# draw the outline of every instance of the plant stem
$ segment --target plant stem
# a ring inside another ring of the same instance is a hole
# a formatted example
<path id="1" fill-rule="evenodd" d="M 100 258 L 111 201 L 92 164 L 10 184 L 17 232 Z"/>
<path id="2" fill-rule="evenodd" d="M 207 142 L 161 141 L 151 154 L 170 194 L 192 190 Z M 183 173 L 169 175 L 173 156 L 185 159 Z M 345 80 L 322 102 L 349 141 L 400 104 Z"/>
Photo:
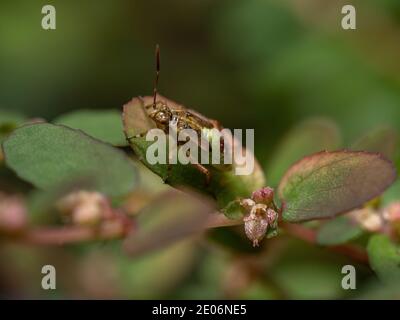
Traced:
<path id="1" fill-rule="evenodd" d="M 96 227 L 86 226 L 41 227 L 26 229 L 21 232 L 11 235 L 12 239 L 19 242 L 35 245 L 62 245 L 81 242 L 99 240 L 107 240 L 123 238 L 133 230 L 131 223 L 127 223 L 127 220 L 121 217 L 118 219 L 107 221 Z M 311 244 L 316 244 L 316 232 L 299 224 L 291 224 L 281 222 L 281 227 L 288 234 Z M 363 263 L 368 263 L 368 257 L 366 252 L 362 247 L 350 244 L 342 244 L 344 245 L 330 246 L 326 248 L 349 257 L 356 261 Z M 219 213 L 215 213 L 210 216 L 206 224 L 207 229 L 212 228 L 239 225 L 243 223 L 241 220 L 232 220 Z"/>
<path id="2" fill-rule="evenodd" d="M 109 240 L 113 239 L 124 238 L 128 233 L 132 231 L 132 224 L 128 224 L 126 219 L 115 220 L 107 221 L 98 226 L 80 226 L 72 225 L 74 226 L 51 227 L 39 227 L 26 229 L 14 234 L 10 235 L 10 238 L 18 242 L 34 245 L 43 245 L 47 246 L 56 245 L 63 245 L 67 244 L 98 240 Z"/>

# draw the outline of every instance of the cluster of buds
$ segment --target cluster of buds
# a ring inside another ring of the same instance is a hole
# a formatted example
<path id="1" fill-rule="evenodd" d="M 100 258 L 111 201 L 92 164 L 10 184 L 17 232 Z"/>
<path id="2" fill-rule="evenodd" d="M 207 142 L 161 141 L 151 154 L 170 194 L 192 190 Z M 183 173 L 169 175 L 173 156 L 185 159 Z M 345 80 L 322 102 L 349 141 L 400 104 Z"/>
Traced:
<path id="1" fill-rule="evenodd" d="M 348 216 L 354 221 L 362 228 L 367 231 L 372 232 L 377 232 L 395 234 L 400 235 L 400 202 L 397 201 L 390 204 L 382 209 L 378 209 L 367 207 L 351 211 Z"/>
<path id="2" fill-rule="evenodd" d="M 369 232 L 379 232 L 383 229 L 384 225 L 384 221 L 378 210 L 368 207 L 364 207 L 366 208 L 357 209 L 350 212 L 349 215 L 350 219 L 354 221 L 357 224 L 363 229 Z"/>
<path id="3" fill-rule="evenodd" d="M 267 233 L 268 227 L 276 228 L 278 217 L 273 201 L 274 193 L 273 189 L 269 187 L 265 187 L 254 192 L 250 198 L 240 200 L 240 205 L 245 215 L 243 219 L 244 223 L 245 232 L 247 236 L 252 242 L 253 246 L 257 246 Z"/>
<path id="4" fill-rule="evenodd" d="M 390 204 L 384 209 L 383 214 L 383 218 L 388 222 L 393 233 L 400 237 L 400 202 L 398 201 L 397 201 Z"/>
<path id="5" fill-rule="evenodd" d="M 400 202 L 397 201 L 392 203 L 386 207 L 383 213 L 384 218 L 389 221 L 397 223 L 400 222 Z"/>
<path id="6" fill-rule="evenodd" d="M 66 216 L 70 217 L 74 224 L 83 225 L 96 225 L 105 218 L 109 218 L 112 214 L 112 208 L 107 198 L 102 193 L 91 191 L 77 191 L 67 195 L 57 202 L 56 208 Z"/>

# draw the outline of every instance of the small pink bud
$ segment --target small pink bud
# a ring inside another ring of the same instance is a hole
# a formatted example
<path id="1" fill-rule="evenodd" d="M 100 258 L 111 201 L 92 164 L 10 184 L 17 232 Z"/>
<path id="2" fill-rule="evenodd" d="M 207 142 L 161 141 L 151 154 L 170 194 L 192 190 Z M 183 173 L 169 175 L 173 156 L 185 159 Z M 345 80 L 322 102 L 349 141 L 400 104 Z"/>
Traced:
<path id="1" fill-rule="evenodd" d="M 268 209 L 267 212 L 266 217 L 267 215 L 267 220 L 269 225 L 272 225 L 275 221 L 276 220 L 278 215 L 277 212 L 272 209 Z"/>
<path id="2" fill-rule="evenodd" d="M 90 204 L 83 204 L 77 207 L 76 208 L 72 213 L 72 220 L 75 224 L 80 225 L 94 225 L 98 223 L 100 221 L 102 213 L 102 208 L 96 204 L 92 203 L 88 203 Z"/>
<path id="3" fill-rule="evenodd" d="M 349 217 L 358 224 L 364 229 L 370 232 L 377 232 L 383 229 L 383 220 L 380 215 L 379 212 L 374 209 L 367 207 L 366 208 L 358 209 L 354 210 L 349 213 Z"/>
<path id="4" fill-rule="evenodd" d="M 274 196 L 274 192 L 272 188 L 268 187 L 264 187 L 252 193 L 252 198 L 256 203 L 269 204 L 272 202 Z"/>
<path id="5" fill-rule="evenodd" d="M 108 199 L 102 194 L 97 192 L 80 190 L 69 194 L 58 201 L 57 206 L 58 210 L 64 214 L 71 217 L 73 222 L 80 225 L 94 225 L 98 223 L 103 219 L 108 217 L 112 209 L 111 208 Z"/>
<path id="6" fill-rule="evenodd" d="M 21 229 L 26 226 L 27 221 L 27 217 L 26 206 L 22 198 L 18 197 L 19 196 L 7 195 L 0 192 L 0 229 L 2 229 L 13 232 Z"/>
<path id="7" fill-rule="evenodd" d="M 396 222 L 400 221 L 400 202 L 392 202 L 386 209 L 386 219 L 392 222 Z"/>

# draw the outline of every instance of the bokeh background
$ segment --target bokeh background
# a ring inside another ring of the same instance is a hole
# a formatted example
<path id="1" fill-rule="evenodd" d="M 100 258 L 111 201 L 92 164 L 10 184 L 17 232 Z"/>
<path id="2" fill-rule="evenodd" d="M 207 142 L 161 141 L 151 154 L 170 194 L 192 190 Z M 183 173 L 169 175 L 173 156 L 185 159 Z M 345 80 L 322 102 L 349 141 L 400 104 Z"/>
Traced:
<path id="1" fill-rule="evenodd" d="M 72 1 L 2 0 L 0 6 L 0 109 L 49 120 L 74 109 L 119 109 L 133 96 L 152 94 L 154 74 L 154 47 L 157 42 L 161 48 L 161 72 L 159 90 L 162 94 L 219 121 L 229 128 L 254 128 L 256 143 L 255 153 L 262 164 L 267 163 L 285 132 L 303 119 L 318 116 L 327 117 L 338 124 L 345 145 L 378 125 L 400 126 L 400 2 L 396 0 L 351 0 L 357 11 L 357 30 L 341 29 L 341 7 L 350 1 L 300 0 L 176 0 L 162 1 L 94 0 Z M 374 279 L 368 268 L 359 267 L 359 278 L 365 291 L 347 292 L 341 288 L 341 267 L 348 260 L 288 237 L 284 239 L 285 254 L 273 259 L 264 259 L 248 253 L 236 253 L 204 241 L 200 245 L 188 240 L 154 255 L 136 260 L 124 257 L 117 243 L 100 243 L 63 248 L 35 248 L 6 244 L 0 245 L 0 293 L 2 297 L 85 298 L 321 298 L 325 299 L 368 296 Z M 40 287 L 42 264 L 52 263 L 57 267 L 58 284 L 56 293 L 43 291 Z M 53 4 L 57 11 L 57 30 L 44 31 L 41 27 L 41 7 L 46 4 Z M 270 272 L 260 277 L 257 270 L 268 266 Z"/>

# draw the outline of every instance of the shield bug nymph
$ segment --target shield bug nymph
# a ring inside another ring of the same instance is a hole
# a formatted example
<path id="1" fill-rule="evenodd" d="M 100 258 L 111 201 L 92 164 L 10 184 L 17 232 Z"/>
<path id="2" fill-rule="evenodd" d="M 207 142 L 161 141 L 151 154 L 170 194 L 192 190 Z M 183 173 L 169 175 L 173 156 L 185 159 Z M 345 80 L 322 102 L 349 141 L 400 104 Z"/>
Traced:
<path id="1" fill-rule="evenodd" d="M 160 50 L 157 44 L 155 53 L 156 63 L 156 72 L 155 76 L 152 102 L 143 100 L 143 105 L 146 115 L 150 118 L 157 128 L 162 130 L 167 134 L 169 134 L 170 123 L 175 123 L 177 134 L 184 129 L 191 129 L 195 131 L 199 140 L 203 138 L 212 144 L 212 140 L 216 138 L 219 139 L 219 147 L 220 159 L 223 159 L 224 149 L 224 140 L 221 136 L 215 137 L 213 134 L 215 128 L 220 132 L 223 128 L 218 121 L 208 118 L 195 111 L 188 109 L 181 105 L 174 103 L 159 95 L 157 89 L 160 71 Z M 207 184 L 209 184 L 211 178 L 211 174 L 209 169 L 206 165 L 199 163 L 191 163 L 198 171 L 205 175 Z M 220 170 L 232 169 L 230 165 L 217 165 L 211 164 L 211 166 Z M 135 138 L 146 136 L 147 131 L 128 138 L 128 140 Z M 178 147 L 182 142 L 183 141 L 178 141 Z M 168 162 L 168 168 L 170 165 Z"/>

